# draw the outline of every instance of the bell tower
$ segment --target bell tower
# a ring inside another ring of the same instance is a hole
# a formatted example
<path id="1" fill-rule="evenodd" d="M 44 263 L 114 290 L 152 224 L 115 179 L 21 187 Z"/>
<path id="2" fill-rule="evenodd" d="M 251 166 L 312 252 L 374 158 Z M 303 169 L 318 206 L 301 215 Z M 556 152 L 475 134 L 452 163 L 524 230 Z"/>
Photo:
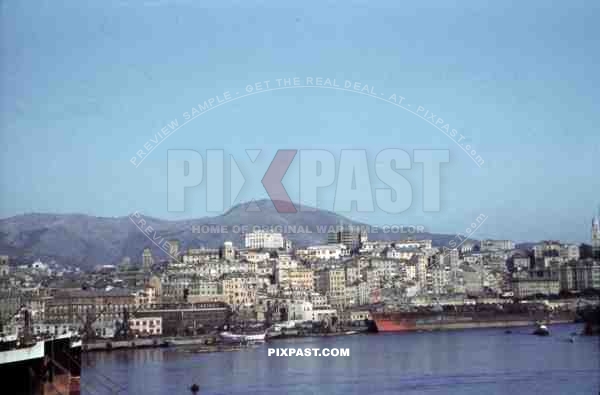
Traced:
<path id="1" fill-rule="evenodd" d="M 592 248 L 592 253 L 595 260 L 600 260 L 600 206 L 597 215 L 593 217 L 592 224 L 591 236 Z"/>

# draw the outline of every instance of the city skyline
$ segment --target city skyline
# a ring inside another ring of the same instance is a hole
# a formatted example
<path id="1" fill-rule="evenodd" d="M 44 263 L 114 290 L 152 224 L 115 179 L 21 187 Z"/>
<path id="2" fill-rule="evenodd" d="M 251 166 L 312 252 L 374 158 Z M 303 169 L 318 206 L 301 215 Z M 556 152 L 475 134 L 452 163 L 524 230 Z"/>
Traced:
<path id="1" fill-rule="evenodd" d="M 188 191 L 191 203 L 182 214 L 169 212 L 167 202 L 167 150 L 221 148 L 236 158 L 248 181 L 235 202 L 268 197 L 259 179 L 278 149 L 320 148 L 338 154 L 345 148 L 365 149 L 370 160 L 384 148 L 401 148 L 412 156 L 415 149 L 449 149 L 450 161 L 442 167 L 441 211 L 432 213 L 422 211 L 422 168 L 417 163 L 403 173 L 413 186 L 412 208 L 392 217 L 379 209 L 372 213 L 342 212 L 346 216 L 367 223 L 421 223 L 439 233 L 457 233 L 482 212 L 490 218 L 479 232 L 489 238 L 589 240 L 589 223 L 600 196 L 598 179 L 600 136 L 593 121 L 599 98 L 599 77 L 592 71 L 598 62 L 595 37 L 600 36 L 593 17 L 596 4 L 541 8 L 532 4 L 475 4 L 468 11 L 440 2 L 434 7 L 410 4 L 396 10 L 386 5 L 365 8 L 361 2 L 349 10 L 307 1 L 305 10 L 264 5 L 261 14 L 248 19 L 246 5 L 193 5 L 182 1 L 176 11 L 160 3 L 135 9 L 121 2 L 104 7 L 102 12 L 80 14 L 77 9 L 54 5 L 55 18 L 47 19 L 43 9 L 30 4 L 5 4 L 2 20 L 2 54 L 13 61 L 1 64 L 0 141 L 7 149 L 0 161 L 0 217 L 30 212 L 79 213 L 106 217 L 125 216 L 138 209 L 161 219 L 194 218 L 207 216 L 205 184 Z M 186 113 L 212 98 L 215 102 L 263 82 L 308 77 L 357 82 L 371 94 L 400 97 L 417 112 L 418 105 L 456 129 L 485 161 L 480 167 L 457 145 L 424 118 L 363 94 L 327 89 L 286 89 L 254 95 L 222 105 L 172 134 L 136 168 L 129 161 L 175 119 L 182 123 Z M 283 182 L 293 201 L 302 201 L 297 179 L 298 161 L 293 162 Z M 317 207 L 332 210 L 336 187 L 330 185 L 319 197 Z M 246 150 L 263 150 L 255 163 L 247 156 Z M 26 34 L 19 26 L 30 26 L 39 33 Z M 148 27 L 158 25 L 166 27 L 160 35 Z"/>

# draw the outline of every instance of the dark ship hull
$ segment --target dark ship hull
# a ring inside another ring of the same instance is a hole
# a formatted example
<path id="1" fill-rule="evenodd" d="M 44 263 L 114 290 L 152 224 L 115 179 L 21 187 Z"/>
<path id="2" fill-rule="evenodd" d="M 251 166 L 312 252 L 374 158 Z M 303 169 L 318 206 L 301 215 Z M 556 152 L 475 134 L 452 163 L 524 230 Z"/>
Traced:
<path id="1" fill-rule="evenodd" d="M 47 395 L 51 394 L 80 395 L 81 355 L 81 341 L 73 341 L 70 336 L 61 336 L 56 338 L 38 341 L 29 347 L 9 348 L 4 343 L 4 350 L 0 352 L 0 377 L 4 378 L 2 393 L 14 395 Z"/>
<path id="2" fill-rule="evenodd" d="M 587 308 L 580 311 L 578 313 L 580 320 L 585 324 L 583 333 L 586 335 L 600 335 L 600 306 L 593 308 Z"/>

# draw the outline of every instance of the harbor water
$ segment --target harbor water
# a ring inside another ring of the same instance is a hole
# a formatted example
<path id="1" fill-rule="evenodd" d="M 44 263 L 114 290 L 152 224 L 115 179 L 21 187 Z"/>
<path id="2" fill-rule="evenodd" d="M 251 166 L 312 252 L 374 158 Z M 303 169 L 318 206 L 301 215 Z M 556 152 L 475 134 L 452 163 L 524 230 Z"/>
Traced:
<path id="1" fill-rule="evenodd" d="M 189 387 L 195 383 L 200 387 L 199 394 L 467 394 L 544 394 L 600 394 L 600 337 L 570 336 L 574 332 L 581 333 L 582 325 L 551 325 L 549 337 L 531 336 L 532 328 L 513 328 L 509 334 L 503 329 L 486 329 L 440 332 L 360 335 L 333 337 L 275 340 L 263 345 L 238 351 L 213 353 L 195 353 L 182 348 L 126 350 L 85 354 L 83 358 L 82 394 L 129 394 L 160 395 L 191 394 Z M 348 348 L 351 355 L 343 357 L 284 357 L 268 356 L 268 348 Z"/>

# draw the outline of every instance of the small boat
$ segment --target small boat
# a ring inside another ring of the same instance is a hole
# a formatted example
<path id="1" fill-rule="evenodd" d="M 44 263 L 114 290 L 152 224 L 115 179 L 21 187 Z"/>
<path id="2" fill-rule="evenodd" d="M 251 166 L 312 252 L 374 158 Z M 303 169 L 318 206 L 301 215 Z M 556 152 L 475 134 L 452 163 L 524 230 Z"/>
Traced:
<path id="1" fill-rule="evenodd" d="M 550 334 L 549 330 L 548 329 L 545 325 L 541 324 L 537 324 L 537 326 L 535 330 L 533 332 L 534 335 L 541 336 L 549 336 Z"/>
<path id="2" fill-rule="evenodd" d="M 510 330 L 505 330 L 504 334 L 505 333 L 506 334 L 510 334 L 513 332 Z"/>
<path id="3" fill-rule="evenodd" d="M 261 343 L 265 342 L 266 336 L 266 332 L 259 333 L 255 334 L 236 334 L 228 331 L 224 331 L 219 334 L 223 341 L 227 343 Z"/>

